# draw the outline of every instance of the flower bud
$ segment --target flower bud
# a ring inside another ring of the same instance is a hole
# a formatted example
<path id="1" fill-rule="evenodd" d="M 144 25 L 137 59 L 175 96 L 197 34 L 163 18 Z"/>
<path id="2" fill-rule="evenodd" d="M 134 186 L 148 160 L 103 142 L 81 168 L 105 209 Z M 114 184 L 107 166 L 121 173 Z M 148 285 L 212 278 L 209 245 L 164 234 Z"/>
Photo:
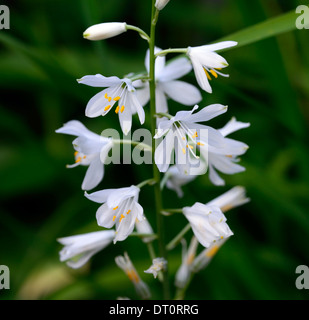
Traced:
<path id="1" fill-rule="evenodd" d="M 162 10 L 167 4 L 169 1 L 170 0 L 156 0 L 155 6 L 158 10 Z"/>
<path id="2" fill-rule="evenodd" d="M 83 37 L 89 40 L 101 40 L 116 36 L 126 31 L 126 23 L 123 23 L 113 22 L 111 23 L 102 23 L 94 25 L 86 29 L 84 33 L 83 32 Z"/>

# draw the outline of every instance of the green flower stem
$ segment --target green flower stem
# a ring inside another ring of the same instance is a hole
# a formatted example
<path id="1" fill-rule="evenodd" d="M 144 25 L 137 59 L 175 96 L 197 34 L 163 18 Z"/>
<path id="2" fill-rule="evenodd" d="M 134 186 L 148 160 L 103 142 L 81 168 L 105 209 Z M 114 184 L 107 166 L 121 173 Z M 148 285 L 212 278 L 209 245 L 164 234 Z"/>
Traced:
<path id="1" fill-rule="evenodd" d="M 152 136 L 154 136 L 156 132 L 156 118 L 155 116 L 156 112 L 155 89 L 156 84 L 155 83 L 155 29 L 158 18 L 159 11 L 155 7 L 155 0 L 152 0 L 152 7 L 151 24 L 150 35 L 149 48 L 150 52 L 149 59 L 149 73 L 150 101 L 150 105 L 151 127 Z M 164 218 L 161 214 L 162 206 L 162 198 L 160 186 L 160 173 L 155 163 L 154 158 L 154 152 L 153 154 L 153 176 L 157 183 L 154 186 L 155 206 L 156 214 L 157 228 L 159 251 L 159 256 L 167 260 L 167 252 L 165 246 L 164 223 Z M 168 300 L 170 296 L 168 276 L 168 272 L 167 268 L 162 274 L 163 293 L 164 299 Z"/>
<path id="2" fill-rule="evenodd" d="M 154 185 L 156 182 L 156 180 L 152 178 L 150 179 L 148 179 L 138 184 L 136 187 L 141 188 L 146 185 L 148 184 L 149 185 Z"/>
<path id="3" fill-rule="evenodd" d="M 113 143 L 116 144 L 129 144 L 137 147 L 141 149 L 142 150 L 152 152 L 152 147 L 144 143 L 143 143 L 136 141 L 129 140 L 125 140 L 119 139 L 121 140 L 115 139 L 113 139 Z"/>
<path id="4" fill-rule="evenodd" d="M 172 240 L 169 243 L 166 247 L 167 250 L 169 251 L 176 247 L 176 246 L 181 240 L 184 236 L 191 228 L 190 223 L 188 223 L 176 237 Z"/>
<path id="5" fill-rule="evenodd" d="M 137 31 L 143 39 L 148 40 L 146 41 L 150 42 L 150 38 L 146 32 L 139 28 L 135 26 L 131 25 L 126 25 L 126 29 L 129 30 Z"/>
<path id="6" fill-rule="evenodd" d="M 169 49 L 163 50 L 159 52 L 155 55 L 155 57 L 162 56 L 166 55 L 170 53 L 187 53 L 188 48 L 178 48 L 176 49 Z"/>
<path id="7" fill-rule="evenodd" d="M 174 116 L 169 115 L 171 114 L 161 112 L 160 113 L 156 113 L 155 116 L 160 118 L 164 117 L 168 117 L 166 118 L 170 119 Z"/>

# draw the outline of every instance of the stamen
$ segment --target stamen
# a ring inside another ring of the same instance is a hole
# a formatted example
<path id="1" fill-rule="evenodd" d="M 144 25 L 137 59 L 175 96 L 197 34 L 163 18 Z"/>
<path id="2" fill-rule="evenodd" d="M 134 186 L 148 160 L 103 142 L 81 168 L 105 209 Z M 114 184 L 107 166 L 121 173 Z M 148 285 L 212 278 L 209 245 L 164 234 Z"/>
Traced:
<path id="1" fill-rule="evenodd" d="M 205 254 L 206 256 L 206 257 L 210 258 L 214 256 L 217 252 L 219 248 L 220 247 L 216 245 L 212 245 L 214 246 L 208 251 L 207 250 Z"/>
<path id="2" fill-rule="evenodd" d="M 182 149 L 183 154 L 187 153 L 186 152 L 185 148 L 182 148 Z"/>
<path id="3" fill-rule="evenodd" d="M 74 154 L 75 158 L 77 156 L 79 152 L 77 151 L 75 151 Z"/>
<path id="4" fill-rule="evenodd" d="M 120 96 L 118 96 L 113 99 L 115 101 L 116 101 L 120 100 Z"/>
<path id="5" fill-rule="evenodd" d="M 189 145 L 186 145 L 187 148 L 193 149 L 193 146 Z"/>
<path id="6" fill-rule="evenodd" d="M 212 80 L 209 74 L 205 68 L 203 68 L 206 75 L 208 79 L 208 80 Z"/>
<path id="7" fill-rule="evenodd" d="M 119 220 L 120 223 L 124 217 L 125 219 L 125 217 L 122 213 Z"/>
<path id="8" fill-rule="evenodd" d="M 109 103 L 112 99 L 111 97 L 108 97 L 108 98 Z"/>
<path id="9" fill-rule="evenodd" d="M 234 157 L 231 155 L 225 155 L 226 157 L 230 158 Z"/>
<path id="10" fill-rule="evenodd" d="M 126 214 L 128 215 L 131 211 L 132 210 L 128 210 Z"/>
<path id="11" fill-rule="evenodd" d="M 117 206 L 112 209 L 115 210 L 119 207 Z"/>
<path id="12" fill-rule="evenodd" d="M 75 160 L 75 163 L 77 163 L 81 161 L 82 159 L 83 158 L 79 157 Z"/>
<path id="13" fill-rule="evenodd" d="M 113 221 L 115 221 L 116 217 L 116 215 L 113 216 Z"/>
<path id="14" fill-rule="evenodd" d="M 202 146 L 206 145 L 202 143 L 200 143 L 202 142 L 197 142 L 197 145 Z"/>
<path id="15" fill-rule="evenodd" d="M 193 138 L 194 138 L 198 137 L 197 130 L 192 137 Z"/>
<path id="16" fill-rule="evenodd" d="M 86 159 L 86 155 L 85 156 L 84 154 L 83 159 Z"/>
<path id="17" fill-rule="evenodd" d="M 125 106 L 123 105 L 120 110 L 121 114 L 124 110 L 125 108 Z"/>
<path id="18" fill-rule="evenodd" d="M 108 94 L 106 92 L 104 96 L 107 100 L 108 98 Z"/>
<path id="19" fill-rule="evenodd" d="M 109 105 L 105 107 L 104 110 L 104 111 L 108 111 L 111 107 L 111 105 Z"/>
<path id="20" fill-rule="evenodd" d="M 212 69 L 210 69 L 210 73 L 216 78 L 218 77 L 217 73 Z"/>
<path id="21" fill-rule="evenodd" d="M 118 114 L 119 110 L 120 107 L 118 105 L 115 110 L 115 113 Z"/>

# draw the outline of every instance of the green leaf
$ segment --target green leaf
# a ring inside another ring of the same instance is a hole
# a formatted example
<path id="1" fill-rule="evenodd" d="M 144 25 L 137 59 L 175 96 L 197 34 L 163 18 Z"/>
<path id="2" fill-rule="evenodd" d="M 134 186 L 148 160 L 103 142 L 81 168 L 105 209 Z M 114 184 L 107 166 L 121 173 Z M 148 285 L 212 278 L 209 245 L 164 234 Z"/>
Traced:
<path id="1" fill-rule="evenodd" d="M 229 50 L 230 49 L 237 48 L 271 37 L 296 29 L 296 25 L 295 22 L 298 16 L 294 10 L 276 17 L 272 18 L 249 27 L 229 35 L 222 38 L 216 41 L 217 42 L 230 40 L 237 41 L 238 45 L 235 47 L 227 48 L 219 51 Z"/>

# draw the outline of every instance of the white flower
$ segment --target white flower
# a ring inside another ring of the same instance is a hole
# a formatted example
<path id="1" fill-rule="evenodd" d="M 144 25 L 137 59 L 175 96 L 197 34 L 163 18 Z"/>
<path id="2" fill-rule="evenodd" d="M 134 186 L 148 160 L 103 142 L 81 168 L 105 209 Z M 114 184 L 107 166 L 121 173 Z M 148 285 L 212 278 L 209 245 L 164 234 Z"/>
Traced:
<path id="1" fill-rule="evenodd" d="M 149 299 L 151 295 L 148 286 L 142 281 L 137 272 L 127 253 L 125 251 L 124 256 L 117 256 L 115 259 L 116 264 L 123 270 L 134 285 L 137 292 L 143 299 Z"/>
<path id="2" fill-rule="evenodd" d="M 142 220 L 137 220 L 136 218 L 135 226 L 138 233 L 143 234 L 152 234 L 154 233 L 152 228 L 149 222 L 145 216 L 144 217 Z M 152 241 L 155 237 L 156 236 L 147 236 L 142 238 L 143 242 L 147 243 Z"/>
<path id="3" fill-rule="evenodd" d="M 75 164 L 71 165 L 67 165 L 68 168 L 72 168 L 80 165 L 89 166 L 82 184 L 82 190 L 89 190 L 97 186 L 103 178 L 104 174 L 104 162 L 107 156 L 109 151 L 113 147 L 112 139 L 106 138 L 94 133 L 89 130 L 80 122 L 76 120 L 72 120 L 67 123 L 56 131 L 58 133 L 68 134 L 78 136 L 73 142 L 73 146 L 75 150 L 76 150 L 74 154 L 75 158 Z"/>
<path id="4" fill-rule="evenodd" d="M 211 75 L 216 78 L 218 77 L 218 74 L 225 77 L 229 76 L 218 71 L 225 67 L 229 66 L 228 65 L 227 61 L 221 56 L 214 51 L 219 50 L 237 45 L 237 42 L 233 41 L 225 41 L 214 44 L 194 47 L 188 47 L 187 54 L 191 60 L 196 78 L 198 83 L 202 89 L 212 94 L 212 89 L 208 81 L 211 80 Z"/>
<path id="5" fill-rule="evenodd" d="M 153 258 L 152 264 L 149 269 L 148 269 L 143 272 L 148 273 L 152 273 L 155 279 L 157 276 L 159 271 L 163 271 L 165 270 L 167 265 L 167 261 L 163 258 L 155 258 L 154 260 Z"/>
<path id="6" fill-rule="evenodd" d="M 171 162 L 172 152 L 175 150 L 176 165 L 179 171 L 184 174 L 193 174 L 193 167 L 196 174 L 206 173 L 206 169 L 204 161 L 199 161 L 195 151 L 197 148 L 223 153 L 228 150 L 222 134 L 217 130 L 205 125 L 197 124 L 201 122 L 207 121 L 225 112 L 228 108 L 220 104 L 211 104 L 193 115 L 193 111 L 197 109 L 197 105 L 190 111 L 178 111 L 175 116 L 168 120 L 164 120 L 159 123 L 158 130 L 154 138 L 157 139 L 165 135 L 164 139 L 160 142 L 155 151 L 155 162 L 160 172 L 166 172 Z M 203 172 L 200 168 L 205 169 Z"/>
<path id="7" fill-rule="evenodd" d="M 162 10 L 167 4 L 170 0 L 156 0 L 155 5 L 155 6 L 158 10 Z"/>
<path id="8" fill-rule="evenodd" d="M 210 262 L 214 256 L 225 242 L 228 239 L 224 238 L 219 240 L 214 243 L 212 243 L 209 247 L 205 249 L 196 257 L 192 263 L 191 268 L 192 272 L 198 272 L 206 267 Z"/>
<path id="9" fill-rule="evenodd" d="M 195 235 L 200 243 L 205 247 L 209 247 L 212 243 L 230 236 L 233 234 L 226 222 L 226 218 L 218 206 L 207 205 L 197 202 L 191 207 L 187 207 L 183 208 L 183 212 L 185 216 L 188 220 L 190 224 Z"/>
<path id="10" fill-rule="evenodd" d="M 245 143 L 231 139 L 225 138 L 226 145 L 229 146 L 226 150 L 225 154 L 210 151 L 204 156 L 208 158 L 209 173 L 209 177 L 211 181 L 214 185 L 224 185 L 225 181 L 220 177 L 216 171 L 217 170 L 225 174 L 233 174 L 245 171 L 245 168 L 236 163 L 239 161 L 238 156 L 243 154 L 247 151 L 248 147 Z M 250 123 L 245 123 L 237 121 L 233 117 L 223 128 L 219 129 L 220 132 L 224 137 L 229 134 L 240 129 L 245 128 L 250 126 Z M 205 151 L 201 150 L 201 154 Z"/>
<path id="11" fill-rule="evenodd" d="M 114 76 L 110 77 L 105 77 L 99 74 L 95 75 L 91 75 L 85 76 L 78 80 L 79 83 L 94 87 L 108 87 L 94 96 L 89 101 L 86 108 L 86 116 L 93 118 L 101 115 L 104 116 L 111 110 L 116 102 L 117 105 L 114 113 L 118 114 L 121 127 L 124 134 L 127 135 L 131 129 L 132 121 L 132 114 L 137 112 L 141 124 L 143 124 L 145 119 L 145 114 L 141 105 L 136 96 L 136 91 L 132 84 L 131 80 L 126 78 L 120 79 Z"/>
<path id="12" fill-rule="evenodd" d="M 246 197 L 246 191 L 244 187 L 240 186 L 236 186 L 231 189 L 220 196 L 207 203 L 207 205 L 216 206 L 220 208 L 222 212 L 225 212 L 231 209 L 246 203 L 250 201 L 250 199 Z"/>
<path id="13" fill-rule="evenodd" d="M 158 113 L 162 112 L 164 113 L 168 112 L 167 96 L 175 101 L 187 106 L 191 106 L 201 101 L 202 97 L 199 90 L 191 84 L 177 80 L 188 73 L 192 70 L 192 66 L 190 62 L 186 57 L 178 58 L 166 64 L 165 56 L 158 56 L 155 61 L 156 92 L 156 112 Z M 137 89 L 136 93 L 139 100 L 143 106 L 149 101 L 150 95 L 148 82 L 142 82 L 140 79 L 132 83 Z M 145 66 L 148 73 L 149 73 L 149 50 L 147 50 L 145 61 Z M 154 52 L 157 53 L 161 51 L 161 49 L 156 47 Z"/>
<path id="14" fill-rule="evenodd" d="M 110 22 L 112 23 L 102 23 L 94 25 L 86 29 L 83 34 L 83 37 L 89 40 L 101 40 L 116 36 L 126 31 L 126 23 Z"/>
<path id="15" fill-rule="evenodd" d="M 143 209 L 137 201 L 140 190 L 138 187 L 132 185 L 131 187 L 115 189 L 106 189 L 89 194 L 85 193 L 86 198 L 98 203 L 103 203 L 103 205 L 99 207 L 96 213 L 96 217 L 98 225 L 107 228 L 111 228 L 116 224 L 116 234 L 114 240 L 114 242 L 125 240 L 133 231 L 136 219 L 141 220 L 144 218 L 143 213 Z"/>
<path id="16" fill-rule="evenodd" d="M 92 256 L 110 244 L 114 238 L 115 232 L 114 230 L 105 230 L 101 231 L 93 232 L 90 233 L 65 237 L 56 240 L 65 246 L 60 252 L 60 261 L 67 261 L 67 265 L 74 269 L 79 268 L 85 264 Z"/>
<path id="17" fill-rule="evenodd" d="M 191 266 L 193 262 L 195 257 L 198 244 L 197 237 L 193 236 L 190 243 L 189 248 L 188 250 L 187 248 L 187 244 L 185 240 L 186 239 L 182 239 L 182 262 L 178 270 L 177 271 L 175 278 L 175 285 L 179 288 L 184 288 L 190 279 L 191 271 Z"/>

